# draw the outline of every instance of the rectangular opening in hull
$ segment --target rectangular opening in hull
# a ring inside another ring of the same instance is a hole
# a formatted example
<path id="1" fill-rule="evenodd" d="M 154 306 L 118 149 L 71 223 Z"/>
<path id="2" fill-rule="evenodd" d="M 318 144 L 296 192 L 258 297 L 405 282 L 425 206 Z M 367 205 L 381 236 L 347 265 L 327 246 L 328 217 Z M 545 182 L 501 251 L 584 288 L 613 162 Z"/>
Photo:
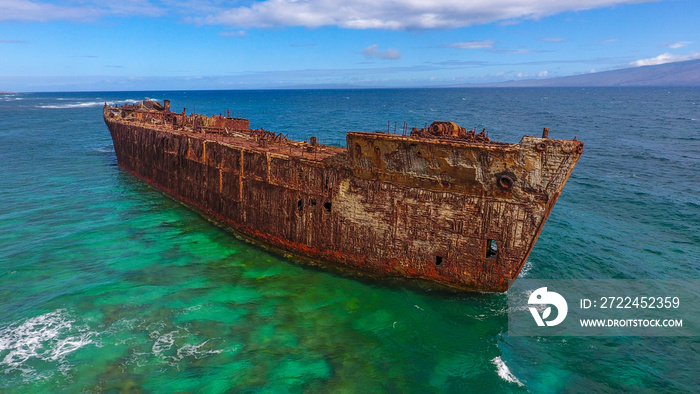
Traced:
<path id="1" fill-rule="evenodd" d="M 487 240 L 486 249 L 486 259 L 495 257 L 498 253 L 498 249 L 496 241 L 493 239 L 489 239 Z"/>

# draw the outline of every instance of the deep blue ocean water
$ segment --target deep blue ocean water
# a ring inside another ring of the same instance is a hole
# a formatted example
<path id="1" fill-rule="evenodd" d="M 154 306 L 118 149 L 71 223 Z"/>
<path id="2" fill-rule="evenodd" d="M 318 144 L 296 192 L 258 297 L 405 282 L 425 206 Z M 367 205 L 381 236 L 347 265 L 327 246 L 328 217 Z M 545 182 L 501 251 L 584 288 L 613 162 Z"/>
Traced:
<path id="1" fill-rule="evenodd" d="M 119 169 L 108 130 L 102 121 L 102 104 L 132 102 L 145 98 L 171 99 L 173 110 L 212 114 L 231 112 L 251 120 L 251 127 L 287 133 L 301 140 L 313 135 L 326 142 L 342 141 L 347 130 L 376 131 L 423 124 L 448 119 L 468 128 L 486 128 L 493 140 L 517 143 L 524 134 L 539 136 L 543 127 L 550 127 L 550 137 L 585 141 L 584 151 L 520 277 L 562 279 L 700 278 L 700 89 L 622 88 L 548 89 L 460 89 L 53 93 L 0 95 L 0 392 L 243 392 L 670 392 L 700 392 L 700 337 L 522 337 L 509 335 L 505 294 L 449 295 L 349 277 L 303 266 L 244 242 Z"/>

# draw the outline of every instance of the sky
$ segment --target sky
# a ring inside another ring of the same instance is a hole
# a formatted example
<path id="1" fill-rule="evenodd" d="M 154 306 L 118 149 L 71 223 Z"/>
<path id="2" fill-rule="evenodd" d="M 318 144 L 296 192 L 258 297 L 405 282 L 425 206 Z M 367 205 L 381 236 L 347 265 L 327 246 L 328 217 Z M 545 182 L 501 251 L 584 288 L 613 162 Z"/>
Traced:
<path id="1" fill-rule="evenodd" d="M 0 0 L 0 91 L 101 91 L 211 89 L 259 89 L 336 87 L 420 87 L 476 84 L 574 75 L 700 58 L 700 1 L 696 0 L 219 0 L 164 1 L 158 0 L 77 0 L 59 1 L 37 0 Z"/>

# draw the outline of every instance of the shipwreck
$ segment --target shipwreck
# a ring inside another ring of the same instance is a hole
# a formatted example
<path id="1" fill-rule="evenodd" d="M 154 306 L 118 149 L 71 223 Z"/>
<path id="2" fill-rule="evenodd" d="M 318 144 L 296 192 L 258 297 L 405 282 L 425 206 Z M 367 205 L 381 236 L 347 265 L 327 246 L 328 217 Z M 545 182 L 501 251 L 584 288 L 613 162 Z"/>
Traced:
<path id="1" fill-rule="evenodd" d="M 148 100 L 132 105 L 104 105 L 104 120 L 109 128 L 120 167 L 249 239 L 310 260 L 336 265 L 379 277 L 397 277 L 423 280 L 460 291 L 502 292 L 518 276 L 583 149 L 582 141 L 550 139 L 546 127 L 541 137 L 524 136 L 518 144 L 493 142 L 482 132 L 465 129 L 452 122 L 438 122 L 398 134 L 387 132 L 347 132 L 346 147 L 324 145 L 312 136 L 308 141 L 295 141 L 282 134 L 249 127 L 248 119 L 171 112 L 168 99 L 162 103 Z"/>

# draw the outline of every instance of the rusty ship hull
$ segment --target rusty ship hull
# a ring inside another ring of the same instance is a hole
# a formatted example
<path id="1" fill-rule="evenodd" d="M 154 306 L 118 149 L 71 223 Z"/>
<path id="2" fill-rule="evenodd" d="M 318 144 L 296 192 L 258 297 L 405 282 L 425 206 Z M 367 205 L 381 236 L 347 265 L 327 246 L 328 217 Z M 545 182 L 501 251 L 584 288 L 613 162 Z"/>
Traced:
<path id="1" fill-rule="evenodd" d="M 420 279 L 461 291 L 503 292 L 508 289 L 508 280 L 517 278 L 582 151 L 583 142 L 540 137 L 524 136 L 518 144 L 495 143 L 460 132 L 446 133 L 426 128 L 404 135 L 375 132 L 347 132 L 347 148 L 320 145 L 313 137 L 309 142 L 293 141 L 265 130 L 250 130 L 247 119 L 172 113 L 167 99 L 163 105 L 146 101 L 136 105 L 104 106 L 104 119 L 112 137 L 119 166 L 237 232 L 265 244 L 316 261 L 331 263 L 375 276 Z"/>

